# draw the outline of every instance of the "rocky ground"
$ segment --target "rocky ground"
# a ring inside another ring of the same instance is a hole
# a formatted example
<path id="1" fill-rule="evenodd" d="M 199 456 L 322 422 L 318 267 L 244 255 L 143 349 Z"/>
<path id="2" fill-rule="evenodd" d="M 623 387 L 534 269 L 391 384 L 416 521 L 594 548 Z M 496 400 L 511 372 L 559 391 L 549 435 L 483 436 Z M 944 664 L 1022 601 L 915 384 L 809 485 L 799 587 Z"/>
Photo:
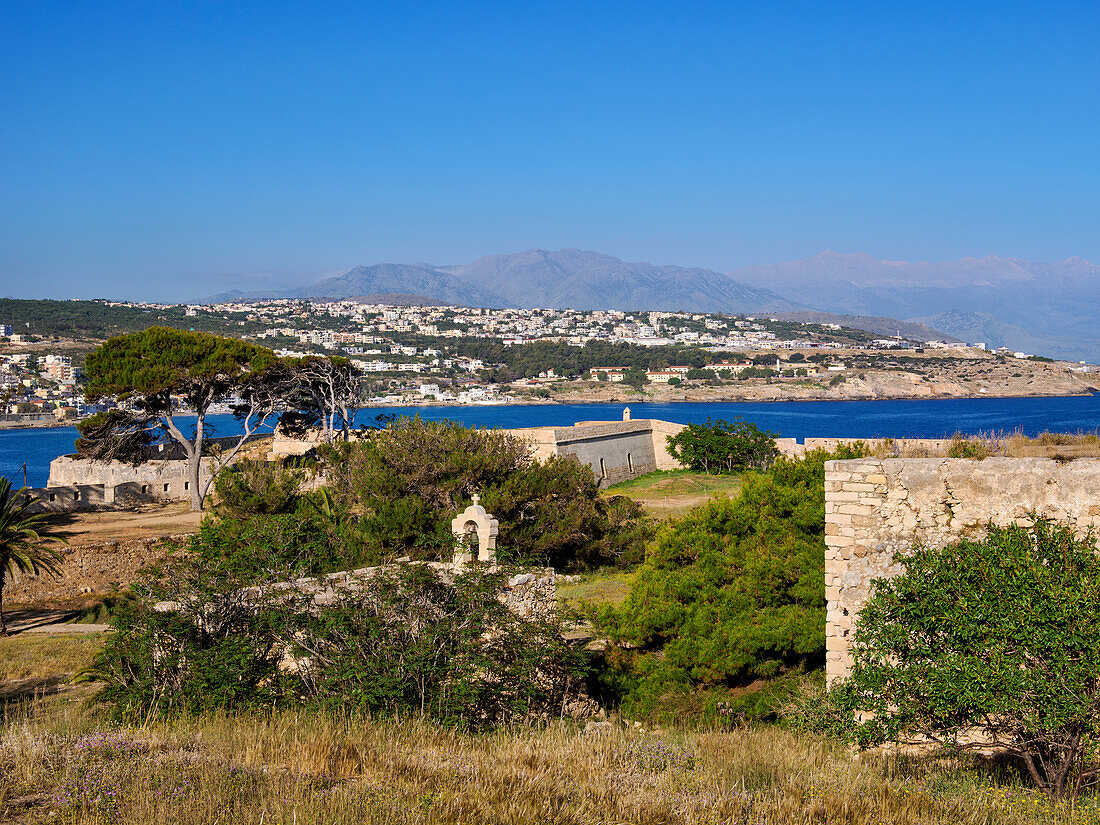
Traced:
<path id="1" fill-rule="evenodd" d="M 1055 396 L 1089 395 L 1100 388 L 1100 374 L 1078 373 L 1070 370 L 1070 364 L 1063 362 L 1050 363 L 1010 358 L 1004 359 L 985 354 L 978 356 L 904 356 L 905 360 L 838 351 L 837 360 L 847 363 L 847 370 L 815 377 L 686 382 L 680 386 L 650 385 L 639 391 L 623 384 L 589 381 L 563 382 L 545 385 L 551 392 L 550 400 L 563 403 L 602 402 L 606 403 L 700 401 L 856 400 L 903 398 L 945 398 Z"/>

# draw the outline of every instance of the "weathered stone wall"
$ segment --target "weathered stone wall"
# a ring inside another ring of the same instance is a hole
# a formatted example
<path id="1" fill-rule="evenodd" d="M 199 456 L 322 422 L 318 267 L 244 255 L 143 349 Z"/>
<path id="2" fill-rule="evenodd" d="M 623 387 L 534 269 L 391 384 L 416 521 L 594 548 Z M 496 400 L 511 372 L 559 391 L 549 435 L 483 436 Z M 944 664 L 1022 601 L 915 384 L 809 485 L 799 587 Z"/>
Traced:
<path id="1" fill-rule="evenodd" d="M 184 540 L 184 535 L 131 541 L 90 544 L 58 548 L 63 558 L 60 576 L 54 577 L 47 574 L 36 576 L 17 576 L 8 579 L 4 589 L 4 604 L 29 604 L 67 600 L 90 594 L 99 595 L 122 589 L 137 580 L 139 571 L 163 558 L 168 548 L 166 543 Z"/>
<path id="2" fill-rule="evenodd" d="M 650 419 L 636 419 L 610 422 L 580 422 L 570 427 L 545 427 L 517 429 L 507 431 L 530 441 L 535 459 L 544 459 L 552 455 L 573 456 L 591 468 L 596 479 L 604 486 L 627 480 L 658 470 L 679 468 L 679 464 L 667 451 L 667 437 L 680 431 L 684 425 Z"/>
<path id="3" fill-rule="evenodd" d="M 959 538 L 982 535 L 989 521 L 999 525 L 1027 523 L 1029 513 L 1036 512 L 1072 526 L 1079 534 L 1100 524 L 1100 459 L 1080 459 L 1069 462 L 1038 458 L 989 458 L 984 460 L 936 459 L 863 459 L 826 462 L 825 497 L 827 632 L 827 678 L 832 681 L 850 672 L 850 637 L 858 612 L 870 593 L 872 579 L 896 576 L 901 570 L 893 561 L 896 553 L 911 548 L 916 541 L 939 548 Z"/>
<path id="4" fill-rule="evenodd" d="M 186 460 L 158 460 L 136 465 L 118 461 L 91 461 L 62 455 L 51 462 L 47 488 L 82 487 L 99 486 L 102 503 L 113 503 L 116 489 L 151 499 L 164 500 L 186 500 L 190 498 L 190 482 Z M 200 480 L 204 484 L 216 466 L 215 458 L 203 458 Z"/>

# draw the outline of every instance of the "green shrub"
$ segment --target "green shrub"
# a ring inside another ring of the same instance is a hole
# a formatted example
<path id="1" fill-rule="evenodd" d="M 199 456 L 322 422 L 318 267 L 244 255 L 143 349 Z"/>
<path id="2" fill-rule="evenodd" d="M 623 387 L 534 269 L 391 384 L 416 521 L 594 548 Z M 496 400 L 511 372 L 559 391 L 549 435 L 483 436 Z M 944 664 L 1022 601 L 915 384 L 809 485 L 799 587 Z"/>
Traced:
<path id="1" fill-rule="evenodd" d="M 215 482 L 215 488 L 218 500 L 217 511 L 231 518 L 247 517 L 253 515 L 286 513 L 293 511 L 297 503 L 304 471 L 285 469 L 276 462 L 265 462 L 242 459 L 219 473 Z"/>
<path id="2" fill-rule="evenodd" d="M 739 418 L 733 422 L 710 419 L 700 424 L 688 424 L 676 435 L 667 437 L 669 451 L 683 466 L 696 472 L 713 473 L 732 473 L 750 469 L 765 470 L 779 453 L 774 442 L 777 434 L 761 430 L 753 423 L 744 421 Z"/>
<path id="3" fill-rule="evenodd" d="M 506 574 L 475 567 L 450 579 L 428 566 L 409 564 L 379 569 L 361 588 L 318 610 L 307 594 L 282 586 L 258 586 L 226 565 L 211 564 L 193 556 L 178 556 L 135 588 L 135 598 L 121 603 L 111 620 L 114 631 L 81 680 L 104 682 L 96 697 L 117 719 L 130 720 L 156 716 L 308 703 L 331 709 L 427 716 L 477 728 L 515 719 L 557 714 L 567 695 L 576 695 L 583 684 L 583 655 L 563 639 L 561 618 L 557 614 L 522 618 L 499 599 Z"/>
<path id="4" fill-rule="evenodd" d="M 1093 534 L 1078 540 L 1069 528 L 1038 517 L 1033 526 L 989 527 L 988 537 L 982 541 L 960 540 L 941 550 L 920 546 L 899 558 L 904 573 L 892 579 L 878 582 L 857 620 L 852 649 L 854 663 L 851 677 L 833 690 L 834 700 L 850 712 L 863 712 L 853 735 L 863 745 L 922 738 L 958 749 L 988 748 L 1004 750 L 1018 758 L 1037 786 L 1052 797 L 1074 797 L 1100 780 L 1100 560 Z"/>
<path id="5" fill-rule="evenodd" d="M 598 628 L 616 644 L 608 658 L 623 674 L 620 681 L 627 713 L 647 715 L 659 710 L 669 696 L 702 689 L 730 689 L 796 669 L 818 667 L 824 662 L 825 626 L 824 560 L 824 461 L 835 458 L 853 458 L 866 454 L 865 449 L 847 447 L 833 453 L 814 451 L 798 461 L 780 457 L 766 474 L 748 474 L 737 498 L 719 498 L 660 528 L 647 553 L 629 597 L 622 606 L 589 611 Z"/>
<path id="6" fill-rule="evenodd" d="M 193 557 L 176 556 L 134 588 L 134 598 L 120 602 L 111 618 L 112 632 L 90 668 L 79 675 L 82 680 L 104 682 L 95 699 L 109 705 L 114 718 L 134 720 L 151 716 L 239 709 L 255 705 L 268 706 L 281 700 L 286 689 L 277 664 L 291 637 L 289 594 L 279 593 L 276 598 L 257 589 L 249 599 L 242 594 L 249 581 L 221 565 L 213 565 Z"/>
<path id="7" fill-rule="evenodd" d="M 448 581 L 427 565 L 401 565 L 382 570 L 364 584 L 364 589 L 315 614 L 303 614 L 299 627 L 300 653 L 309 658 L 301 670 L 303 696 L 327 707 L 394 714 L 413 713 L 467 726 L 483 726 L 534 715 L 557 714 L 567 693 L 583 684 L 583 658 L 563 639 L 560 618 L 552 616 L 522 618 L 498 599 L 506 574 L 473 567 Z"/>
<path id="8" fill-rule="evenodd" d="M 449 523 L 478 493 L 482 504 L 499 520 L 498 557 L 511 561 L 580 569 L 637 559 L 650 528 L 640 505 L 624 497 L 602 497 L 590 468 L 571 457 L 551 457 L 544 461 L 533 461 L 526 441 L 498 430 L 474 430 L 452 422 L 427 422 L 417 418 L 401 418 L 362 441 L 335 445 L 325 456 L 326 472 L 335 500 L 350 511 L 359 514 L 362 537 L 377 557 L 411 556 L 420 559 L 448 559 L 454 546 Z"/>
<path id="9" fill-rule="evenodd" d="M 245 578 L 262 580 L 270 577 L 272 570 L 284 570 L 294 576 L 311 575 L 382 563 L 386 558 L 365 532 L 358 519 L 346 513 L 323 490 L 299 498 L 292 513 L 242 515 L 237 517 L 215 514 L 204 518 L 198 533 L 188 538 L 184 546 L 188 553 L 208 564 L 222 566 Z"/>

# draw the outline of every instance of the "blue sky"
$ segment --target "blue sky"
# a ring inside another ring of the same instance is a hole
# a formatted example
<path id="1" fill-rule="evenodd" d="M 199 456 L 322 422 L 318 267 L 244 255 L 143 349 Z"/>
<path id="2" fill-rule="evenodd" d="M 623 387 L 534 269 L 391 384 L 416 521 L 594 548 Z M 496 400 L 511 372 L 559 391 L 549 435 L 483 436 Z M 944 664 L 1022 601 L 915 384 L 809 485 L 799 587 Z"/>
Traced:
<path id="1" fill-rule="evenodd" d="M 194 298 L 227 288 L 301 283 L 348 266 L 385 261 L 452 263 L 531 247 L 595 249 L 629 259 L 726 269 L 804 257 L 828 248 L 907 260 L 995 254 L 1031 259 L 1100 258 L 1100 58 L 1094 45 L 1100 14 L 1097 2 L 899 3 L 506 2 L 496 3 L 0 2 L 0 296 Z"/>

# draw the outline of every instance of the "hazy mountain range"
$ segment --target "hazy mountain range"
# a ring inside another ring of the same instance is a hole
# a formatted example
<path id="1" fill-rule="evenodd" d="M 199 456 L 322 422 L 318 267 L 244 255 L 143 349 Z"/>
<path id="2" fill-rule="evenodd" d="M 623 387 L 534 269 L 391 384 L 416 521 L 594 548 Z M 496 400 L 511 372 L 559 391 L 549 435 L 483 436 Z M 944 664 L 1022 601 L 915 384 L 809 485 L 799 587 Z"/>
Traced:
<path id="1" fill-rule="evenodd" d="M 555 251 L 537 250 L 485 257 L 465 265 L 383 264 L 356 267 L 307 287 L 263 292 L 229 292 L 207 299 L 295 297 L 336 299 L 398 294 L 472 306 L 639 310 L 644 309 L 778 314 L 815 311 L 854 317 L 847 325 L 887 332 L 898 320 L 924 325 L 970 342 L 978 341 L 1064 358 L 1100 361 L 1100 266 L 1076 257 L 1049 264 L 990 256 L 945 262 L 883 261 L 864 254 L 843 254 L 827 251 L 806 260 L 737 269 L 726 274 L 707 269 L 628 262 L 597 252 L 568 249 Z"/>

